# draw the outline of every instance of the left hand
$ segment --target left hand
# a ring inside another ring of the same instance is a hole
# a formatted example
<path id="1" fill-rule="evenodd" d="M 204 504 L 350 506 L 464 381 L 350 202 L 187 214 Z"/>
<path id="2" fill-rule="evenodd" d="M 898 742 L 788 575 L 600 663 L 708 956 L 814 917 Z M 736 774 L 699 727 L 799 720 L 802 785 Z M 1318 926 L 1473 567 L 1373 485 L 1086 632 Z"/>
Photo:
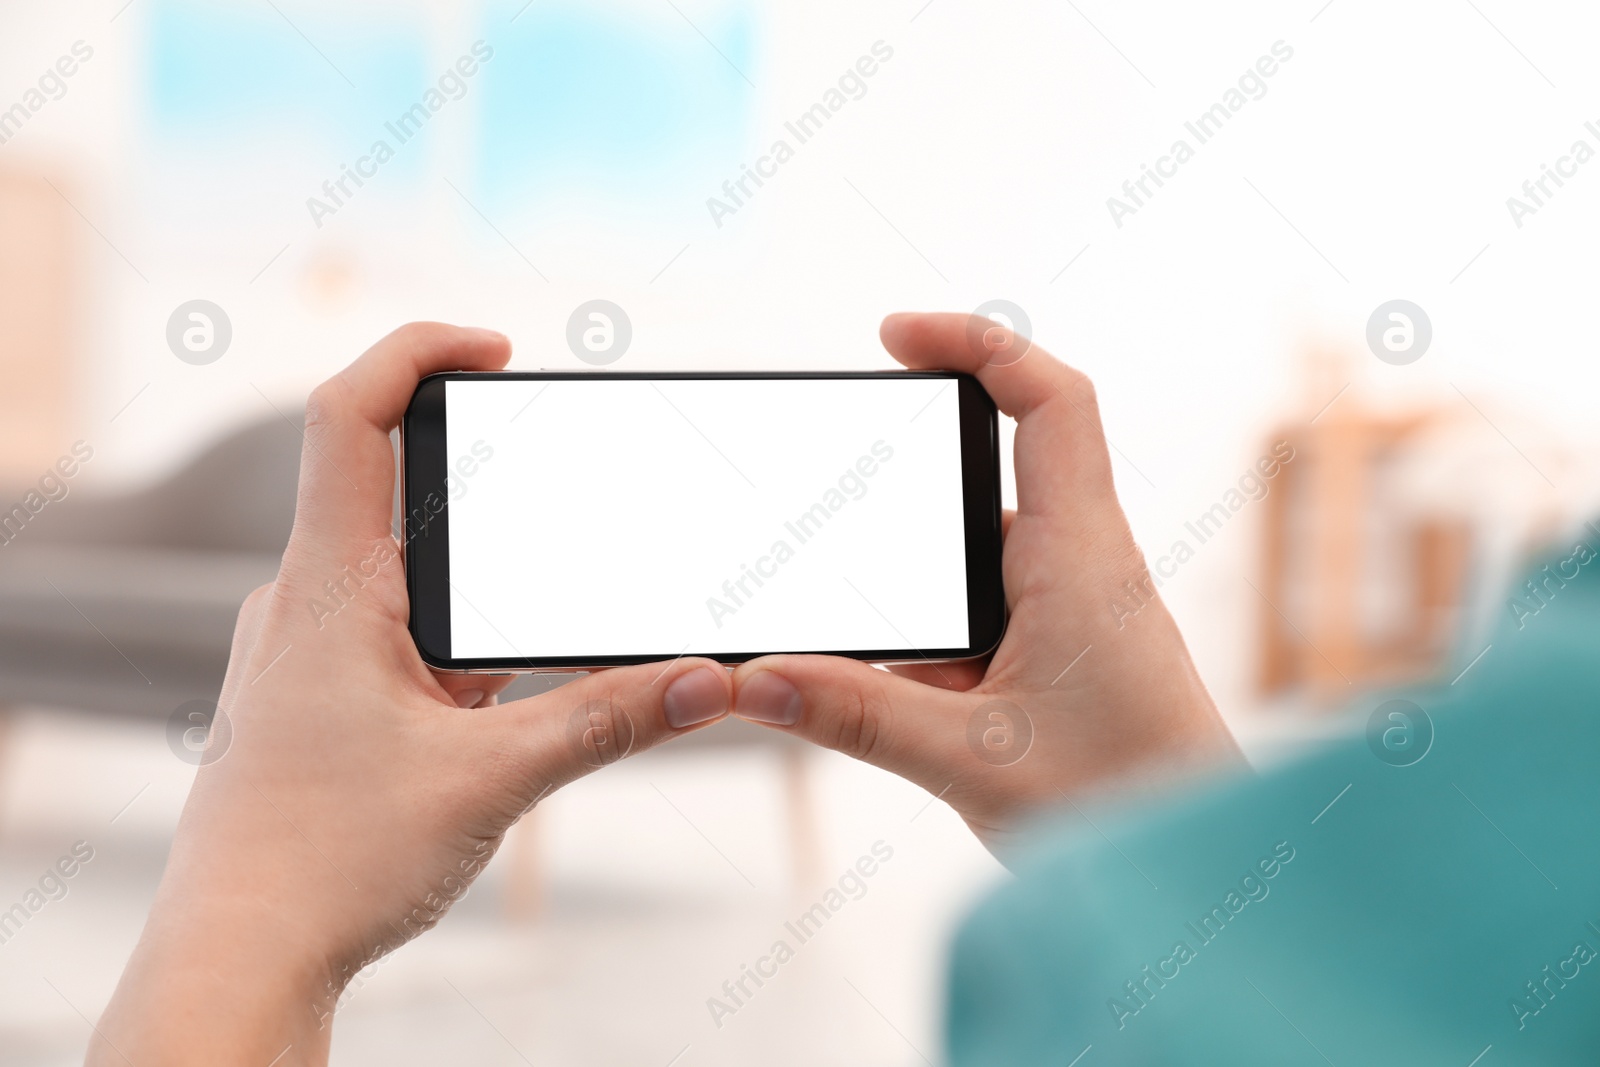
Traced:
<path id="1" fill-rule="evenodd" d="M 199 767 L 145 931 L 90 1046 L 89 1064 L 326 1063 L 333 1007 L 346 981 L 364 965 L 433 925 L 481 871 L 509 826 L 547 794 L 622 753 L 604 747 L 630 725 L 633 751 L 723 717 L 729 705 L 729 674 L 712 660 L 695 659 L 607 670 L 538 697 L 494 707 L 494 693 L 510 679 L 433 675 L 421 661 L 407 629 L 408 606 L 400 550 L 390 533 L 394 462 L 389 436 L 423 375 L 447 369 L 494 370 L 506 364 L 511 345 L 498 333 L 418 322 L 395 331 L 312 394 L 308 405 L 296 523 L 277 579 L 245 600 L 217 713 L 232 726 L 227 751 Z"/>

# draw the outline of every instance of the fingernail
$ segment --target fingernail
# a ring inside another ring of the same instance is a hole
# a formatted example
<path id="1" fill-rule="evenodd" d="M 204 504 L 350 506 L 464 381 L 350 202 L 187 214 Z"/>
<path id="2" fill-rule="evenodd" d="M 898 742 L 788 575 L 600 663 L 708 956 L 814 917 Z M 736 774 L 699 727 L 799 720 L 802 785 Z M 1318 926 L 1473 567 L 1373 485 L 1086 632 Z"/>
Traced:
<path id="1" fill-rule="evenodd" d="M 663 698 L 663 708 L 666 720 L 671 727 L 679 729 L 715 718 L 726 712 L 728 703 L 726 683 L 711 667 L 700 667 L 681 676 L 669 685 Z"/>
<path id="2" fill-rule="evenodd" d="M 484 699 L 485 693 L 480 689 L 469 689 L 458 692 L 455 696 L 455 701 L 458 707 L 464 709 L 473 708 Z"/>
<path id="3" fill-rule="evenodd" d="M 780 725 L 793 725 L 798 722 L 803 707 L 799 691 L 786 678 L 772 671 L 760 671 L 739 687 L 734 713 L 741 718 Z"/>

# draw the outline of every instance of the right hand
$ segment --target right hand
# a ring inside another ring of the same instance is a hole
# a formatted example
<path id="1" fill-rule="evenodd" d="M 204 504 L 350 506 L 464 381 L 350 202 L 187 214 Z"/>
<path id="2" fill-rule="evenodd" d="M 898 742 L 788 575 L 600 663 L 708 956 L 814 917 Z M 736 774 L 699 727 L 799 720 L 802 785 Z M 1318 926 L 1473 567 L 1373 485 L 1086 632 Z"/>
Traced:
<path id="1" fill-rule="evenodd" d="M 1092 384 L 1035 345 L 1016 358 L 1017 340 L 1003 327 L 959 314 L 900 314 L 885 319 L 880 335 L 887 350 L 909 368 L 974 372 L 1003 412 L 1016 418 L 1015 457 L 1018 509 L 1004 516 L 1003 574 L 1011 620 L 1003 642 L 988 661 L 898 666 L 887 672 L 850 659 L 803 655 L 768 656 L 745 663 L 734 674 L 734 713 L 900 774 L 950 803 L 991 851 L 998 851 L 1032 811 L 1098 790 L 1167 778 L 1215 764 L 1243 765 L 1242 757 L 1195 670 L 1180 632 L 1158 597 L 1115 494 L 1111 466 Z M 1127 583 L 1142 590 L 1143 608 L 1130 598 Z M 985 346 L 968 344 L 980 332 Z"/>

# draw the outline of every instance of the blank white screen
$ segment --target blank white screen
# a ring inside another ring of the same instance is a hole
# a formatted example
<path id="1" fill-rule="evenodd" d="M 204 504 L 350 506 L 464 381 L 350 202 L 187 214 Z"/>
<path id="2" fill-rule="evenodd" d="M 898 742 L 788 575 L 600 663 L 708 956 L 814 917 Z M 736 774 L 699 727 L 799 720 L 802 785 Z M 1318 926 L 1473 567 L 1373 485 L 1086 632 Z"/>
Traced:
<path id="1" fill-rule="evenodd" d="M 958 389 L 953 379 L 450 381 L 446 383 L 452 655 L 456 658 L 547 657 L 964 648 L 968 640 Z"/>

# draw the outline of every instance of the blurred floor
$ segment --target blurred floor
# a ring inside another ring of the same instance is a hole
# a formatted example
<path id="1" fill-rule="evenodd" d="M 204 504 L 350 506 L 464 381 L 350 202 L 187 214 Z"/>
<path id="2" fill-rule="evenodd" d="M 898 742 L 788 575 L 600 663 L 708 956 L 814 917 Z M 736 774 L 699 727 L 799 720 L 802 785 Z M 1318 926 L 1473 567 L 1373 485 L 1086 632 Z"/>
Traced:
<path id="1" fill-rule="evenodd" d="M 830 753 L 810 753 L 821 834 L 823 878 L 831 883 L 881 838 L 895 856 L 739 1011 L 716 1027 L 706 1001 L 785 935 L 784 926 L 816 902 L 825 886 L 792 887 L 779 759 L 768 751 L 736 748 L 681 754 L 658 751 L 624 762 L 556 794 L 540 807 L 536 839 L 546 893 L 537 919 L 518 922 L 505 917 L 507 851 L 437 929 L 365 975 L 337 1019 L 334 1064 L 717 1064 L 918 1064 L 939 1059 L 938 1012 L 946 935 L 966 905 L 1000 870 L 947 807 L 898 779 Z M 192 770 L 169 752 L 161 723 L 129 723 L 33 708 L 19 716 L 5 755 L 0 807 L 0 911 L 21 899 L 49 865 L 81 839 L 94 847 L 94 859 L 0 949 L 0 1067 L 79 1064 L 92 1019 L 104 1008 L 154 893 Z"/>

